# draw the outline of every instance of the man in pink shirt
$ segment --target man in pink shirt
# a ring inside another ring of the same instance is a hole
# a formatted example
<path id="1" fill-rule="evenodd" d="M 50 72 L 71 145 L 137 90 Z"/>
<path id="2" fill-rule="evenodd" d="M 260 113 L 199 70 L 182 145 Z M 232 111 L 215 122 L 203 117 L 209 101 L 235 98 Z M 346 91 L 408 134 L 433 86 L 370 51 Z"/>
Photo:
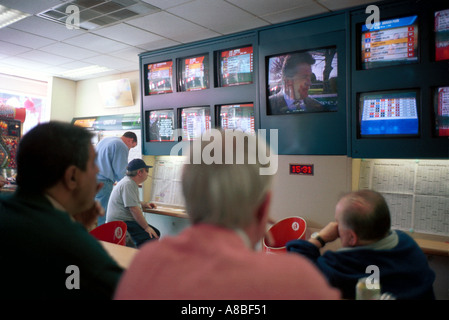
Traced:
<path id="1" fill-rule="evenodd" d="M 202 141 L 200 150 L 194 146 L 191 150 L 200 152 L 201 161 L 190 153 L 190 162 L 183 167 L 182 185 L 186 206 L 192 225 L 174 237 L 166 237 L 157 242 L 153 242 L 143 245 L 122 278 L 115 294 L 115 299 L 167 299 L 174 300 L 187 299 L 216 300 L 333 299 L 340 299 L 340 292 L 330 286 L 320 272 L 306 259 L 298 255 L 286 254 L 267 254 L 254 249 L 264 235 L 269 213 L 272 175 L 261 175 L 262 165 L 258 160 L 256 164 L 238 164 L 242 155 L 236 153 L 241 151 L 237 144 L 243 140 L 243 133 L 227 131 L 216 134 L 212 143 Z M 265 142 L 255 136 L 245 135 L 248 139 L 244 149 L 245 160 L 249 160 L 248 145 L 257 141 L 258 148 L 266 148 Z M 229 159 L 234 159 L 233 163 L 229 165 Z M 234 152 L 232 157 L 228 157 L 230 152 Z"/>

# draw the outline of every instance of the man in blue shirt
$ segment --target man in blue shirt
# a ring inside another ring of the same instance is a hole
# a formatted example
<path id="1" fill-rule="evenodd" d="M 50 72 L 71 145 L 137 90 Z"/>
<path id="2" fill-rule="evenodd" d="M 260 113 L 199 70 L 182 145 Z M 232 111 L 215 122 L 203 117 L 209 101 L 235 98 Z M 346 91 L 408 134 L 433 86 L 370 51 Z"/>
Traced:
<path id="1" fill-rule="evenodd" d="M 103 186 L 97 194 L 95 200 L 99 201 L 106 213 L 110 196 L 114 183 L 120 181 L 125 175 L 128 162 L 129 150 L 137 145 L 137 137 L 135 133 L 128 131 L 123 134 L 122 137 L 108 137 L 103 139 L 96 145 L 97 161 L 97 165 L 99 169 L 99 173 L 97 175 L 97 181 L 103 184 Z M 106 215 L 98 218 L 98 225 L 104 224 Z"/>

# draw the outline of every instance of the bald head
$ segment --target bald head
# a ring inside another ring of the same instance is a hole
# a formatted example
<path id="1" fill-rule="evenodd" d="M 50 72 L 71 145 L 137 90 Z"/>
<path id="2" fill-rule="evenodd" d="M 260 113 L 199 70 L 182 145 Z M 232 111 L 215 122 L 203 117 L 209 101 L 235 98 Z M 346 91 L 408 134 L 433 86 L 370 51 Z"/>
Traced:
<path id="1" fill-rule="evenodd" d="M 340 223 L 343 223 L 345 227 L 354 231 L 361 240 L 371 240 L 369 241 L 379 240 L 385 237 L 391 229 L 391 220 L 388 206 L 384 198 L 380 193 L 370 190 L 360 190 L 344 195 L 336 205 L 336 216 L 338 213 Z"/>

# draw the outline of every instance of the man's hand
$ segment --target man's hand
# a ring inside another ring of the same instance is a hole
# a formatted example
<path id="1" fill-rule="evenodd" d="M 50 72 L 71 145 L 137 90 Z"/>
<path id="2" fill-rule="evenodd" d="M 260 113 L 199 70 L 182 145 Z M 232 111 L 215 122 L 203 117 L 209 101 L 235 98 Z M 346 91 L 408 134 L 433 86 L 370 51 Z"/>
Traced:
<path id="1" fill-rule="evenodd" d="M 89 231 L 93 230 L 97 225 L 97 220 L 99 216 L 103 216 L 105 215 L 105 211 L 101 205 L 98 201 L 95 201 L 94 205 L 89 209 L 83 212 L 77 214 L 73 216 L 74 219 L 79 222 Z"/>
<path id="2" fill-rule="evenodd" d="M 145 231 L 149 234 L 150 238 L 154 238 L 158 239 L 159 238 L 157 234 L 154 230 L 154 229 L 149 226 L 146 229 L 145 227 Z"/>
<path id="3" fill-rule="evenodd" d="M 339 238 L 338 227 L 338 226 L 337 222 L 330 222 L 320 231 L 319 232 L 320 237 L 327 243 L 327 242 L 331 242 Z"/>

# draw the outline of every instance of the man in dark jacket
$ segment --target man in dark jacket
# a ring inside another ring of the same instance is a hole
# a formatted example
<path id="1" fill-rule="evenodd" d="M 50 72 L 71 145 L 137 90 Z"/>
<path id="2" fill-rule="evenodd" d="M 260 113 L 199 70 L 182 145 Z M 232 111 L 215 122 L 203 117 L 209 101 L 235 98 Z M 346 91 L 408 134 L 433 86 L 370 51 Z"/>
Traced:
<path id="1" fill-rule="evenodd" d="M 304 255 L 311 259 L 325 275 L 330 283 L 341 290 L 344 298 L 349 299 L 355 299 L 356 285 L 359 278 L 376 276 L 371 270 L 378 270 L 381 291 L 391 293 L 398 299 L 434 299 L 433 284 L 436 274 L 430 269 L 426 257 L 420 248 L 412 238 L 404 232 L 396 230 L 391 230 L 391 224 L 389 208 L 383 196 L 379 193 L 369 190 L 362 190 L 345 195 L 337 204 L 335 214 L 336 222 L 331 222 L 319 232 L 313 234 L 309 240 L 295 240 L 287 244 L 287 250 Z M 339 237 L 343 248 L 336 251 L 327 251 L 321 256 L 320 249 L 327 243 L 335 240 Z"/>
<path id="2" fill-rule="evenodd" d="M 91 143 L 91 134 L 83 128 L 60 122 L 49 122 L 35 127 L 24 136 L 20 142 L 16 159 L 18 190 L 12 195 L 0 198 L 0 276 L 0 297 L 10 299 L 111 299 L 122 270 L 103 248 L 99 242 L 89 234 L 86 228 L 96 221 L 101 207 L 97 206 L 94 200 L 98 187 L 96 179 L 98 168 L 95 163 L 95 151 Z M 82 221 L 84 225 L 76 221 Z"/>

